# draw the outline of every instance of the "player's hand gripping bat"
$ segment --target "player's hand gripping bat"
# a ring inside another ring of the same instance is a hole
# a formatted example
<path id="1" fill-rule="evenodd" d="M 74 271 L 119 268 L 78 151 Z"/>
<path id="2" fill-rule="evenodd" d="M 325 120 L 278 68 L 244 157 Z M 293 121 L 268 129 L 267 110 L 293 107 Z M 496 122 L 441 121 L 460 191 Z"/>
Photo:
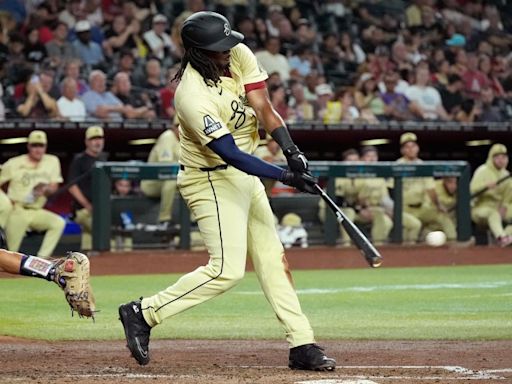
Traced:
<path id="1" fill-rule="evenodd" d="M 319 185 L 315 183 L 314 187 L 336 216 L 337 220 L 344 228 L 350 237 L 354 242 L 363 255 L 370 266 L 374 268 L 380 267 L 383 261 L 383 258 L 375 247 L 359 229 L 355 224 L 350 221 L 334 202 Z"/>

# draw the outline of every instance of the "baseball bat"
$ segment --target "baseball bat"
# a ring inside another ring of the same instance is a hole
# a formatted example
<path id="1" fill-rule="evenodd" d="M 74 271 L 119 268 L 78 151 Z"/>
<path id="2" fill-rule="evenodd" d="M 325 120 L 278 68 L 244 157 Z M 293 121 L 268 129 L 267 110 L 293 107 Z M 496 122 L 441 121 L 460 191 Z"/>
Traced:
<path id="1" fill-rule="evenodd" d="M 383 259 L 379 252 L 368 239 L 353 222 L 351 222 L 336 204 L 318 184 L 315 184 L 314 187 L 319 193 L 322 198 L 336 216 L 338 222 L 340 223 L 361 252 L 365 259 L 371 267 L 376 268 L 380 267 L 383 261 Z"/>
<path id="2" fill-rule="evenodd" d="M 470 196 L 470 199 L 473 199 L 479 196 L 484 193 L 490 189 L 488 186 L 487 186 L 474 193 Z M 512 177 L 512 174 L 509 174 L 501 178 L 496 181 L 496 186 L 497 186 L 505 181 L 511 177 Z M 456 209 L 456 205 L 447 210 L 449 211 L 447 212 L 451 212 Z"/>

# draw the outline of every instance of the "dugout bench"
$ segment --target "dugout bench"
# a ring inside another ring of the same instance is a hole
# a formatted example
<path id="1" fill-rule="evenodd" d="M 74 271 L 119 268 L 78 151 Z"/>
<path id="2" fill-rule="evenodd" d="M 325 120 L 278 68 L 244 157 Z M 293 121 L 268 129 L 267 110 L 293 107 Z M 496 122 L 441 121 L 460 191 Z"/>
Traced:
<path id="1" fill-rule="evenodd" d="M 470 180 L 470 168 L 468 163 L 463 161 L 427 161 L 417 164 L 390 162 L 380 162 L 371 164 L 359 162 L 350 163 L 317 161 L 310 161 L 310 170 L 316 176 L 327 181 L 326 188 L 329 195 L 334 197 L 335 187 L 335 178 L 339 177 L 356 178 L 371 178 L 380 177 L 394 180 L 394 187 L 392 197 L 394 201 L 394 222 L 391 239 L 394 243 L 402 243 L 402 178 L 407 177 L 457 177 L 458 181 L 456 214 L 457 222 L 457 240 L 466 242 L 471 237 L 470 196 L 469 186 Z M 148 179 L 166 180 L 176 178 L 179 167 L 178 163 L 169 165 L 125 162 L 97 162 L 93 171 L 93 205 L 94 209 L 93 222 L 93 249 L 99 251 L 105 251 L 110 249 L 110 239 L 112 234 L 111 179 L 120 178 L 125 178 L 133 180 Z M 188 209 L 181 197 L 179 200 L 180 248 L 187 250 L 190 246 L 190 218 Z M 329 245 L 335 245 L 338 235 L 338 224 L 333 214 L 327 214 L 323 227 L 324 242 Z M 288 200 L 294 206 L 290 211 L 295 212 L 309 206 L 315 206 L 313 216 L 318 214 L 318 196 L 305 197 L 299 194 L 298 198 L 312 204 L 303 204 L 296 200 Z M 301 216 L 305 222 L 309 221 L 316 222 L 317 216 L 313 217 L 311 212 L 302 212 Z"/>

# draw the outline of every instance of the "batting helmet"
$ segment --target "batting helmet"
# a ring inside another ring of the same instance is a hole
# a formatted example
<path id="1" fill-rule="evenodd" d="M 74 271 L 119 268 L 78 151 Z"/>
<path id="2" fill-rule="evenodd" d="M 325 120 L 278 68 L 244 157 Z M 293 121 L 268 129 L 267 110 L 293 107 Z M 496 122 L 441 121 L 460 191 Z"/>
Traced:
<path id="1" fill-rule="evenodd" d="M 194 47 L 217 52 L 221 52 L 229 50 L 242 41 L 244 38 L 243 34 L 236 31 L 232 31 L 229 21 L 222 15 L 214 12 L 204 11 L 193 13 L 184 22 L 181 31 L 181 35 L 184 46 L 187 49 Z"/>

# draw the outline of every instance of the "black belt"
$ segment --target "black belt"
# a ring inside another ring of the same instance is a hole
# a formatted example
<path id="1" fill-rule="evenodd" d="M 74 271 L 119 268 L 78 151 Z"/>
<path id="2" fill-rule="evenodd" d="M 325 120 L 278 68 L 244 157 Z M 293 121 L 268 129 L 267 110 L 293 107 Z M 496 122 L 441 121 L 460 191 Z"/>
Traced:
<path id="1" fill-rule="evenodd" d="M 200 171 L 206 172 L 220 170 L 224 170 L 228 168 L 228 165 L 226 164 L 222 164 L 214 167 L 207 167 L 199 168 Z M 180 165 L 180 170 L 185 170 L 185 166 L 181 164 Z M 189 169 L 191 169 L 190 166 Z"/>
<path id="2" fill-rule="evenodd" d="M 419 204 L 408 204 L 408 207 L 413 208 L 418 208 L 422 206 L 422 203 L 417 203 Z"/>

